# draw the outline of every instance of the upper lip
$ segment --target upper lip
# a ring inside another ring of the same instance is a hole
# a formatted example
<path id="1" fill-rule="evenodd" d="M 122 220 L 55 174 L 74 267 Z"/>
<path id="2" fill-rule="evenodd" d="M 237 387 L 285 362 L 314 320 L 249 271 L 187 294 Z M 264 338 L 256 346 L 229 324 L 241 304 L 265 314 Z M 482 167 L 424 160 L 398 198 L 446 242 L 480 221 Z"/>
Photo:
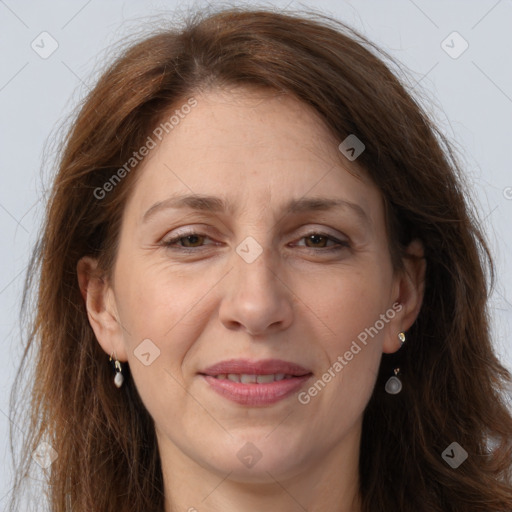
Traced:
<path id="1" fill-rule="evenodd" d="M 304 376 L 312 372 L 295 363 L 277 359 L 269 359 L 254 361 L 243 359 L 230 359 L 215 364 L 199 372 L 206 375 L 214 376 L 222 374 L 236 374 L 259 375 L 265 375 L 282 373 L 294 376 Z"/>

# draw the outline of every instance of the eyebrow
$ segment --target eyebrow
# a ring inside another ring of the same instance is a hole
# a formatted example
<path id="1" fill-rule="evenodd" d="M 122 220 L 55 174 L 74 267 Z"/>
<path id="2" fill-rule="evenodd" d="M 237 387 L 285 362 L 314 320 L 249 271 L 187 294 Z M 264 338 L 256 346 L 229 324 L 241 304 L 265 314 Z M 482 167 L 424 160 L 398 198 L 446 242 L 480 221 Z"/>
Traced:
<path id="1" fill-rule="evenodd" d="M 169 209 L 189 209 L 217 213 L 227 212 L 233 215 L 234 211 L 232 204 L 219 197 L 206 195 L 191 194 L 182 196 L 172 197 L 156 203 L 151 206 L 145 213 L 141 219 L 144 223 L 150 220 L 156 213 Z M 355 213 L 361 221 L 366 224 L 370 224 L 370 220 L 364 209 L 358 204 L 339 198 L 317 197 L 307 198 L 293 199 L 287 204 L 283 210 L 283 215 L 305 213 L 312 211 L 329 211 L 337 208 L 348 209 Z"/>

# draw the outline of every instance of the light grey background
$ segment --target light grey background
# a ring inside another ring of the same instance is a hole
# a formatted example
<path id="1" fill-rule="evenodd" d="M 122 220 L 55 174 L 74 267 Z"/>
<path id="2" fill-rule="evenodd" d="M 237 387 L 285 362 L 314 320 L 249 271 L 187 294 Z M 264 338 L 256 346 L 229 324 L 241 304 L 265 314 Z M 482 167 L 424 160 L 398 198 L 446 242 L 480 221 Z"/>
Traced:
<path id="1" fill-rule="evenodd" d="M 512 369 L 512 352 L 510 340 L 512 329 L 512 254 L 510 237 L 512 216 L 512 75 L 511 60 L 512 38 L 512 0 L 436 0 L 363 0 L 351 1 L 323 0 L 306 2 L 275 1 L 266 5 L 314 8 L 329 13 L 353 26 L 389 52 L 410 70 L 410 80 L 441 127 L 458 148 L 495 256 L 498 281 L 493 298 L 493 330 L 497 349 L 506 365 Z M 94 82 L 93 73 L 108 55 L 105 50 L 122 37 L 148 25 L 148 16 L 161 17 L 178 6 L 178 2 L 121 0 L 82 0 L 45 2 L 0 0 L 0 42 L 1 52 L 0 81 L 1 134 L 0 169 L 0 346 L 2 350 L 0 361 L 0 460 L 10 461 L 7 441 L 9 424 L 8 395 L 21 352 L 18 316 L 23 279 L 31 247 L 37 237 L 48 181 L 41 181 L 43 148 L 53 141 L 56 129 Z M 11 485 L 10 464 L 0 464 L 0 507 L 5 506 Z M 40 33 L 47 31 L 58 44 L 57 50 L 45 60 L 31 48 L 32 41 L 42 52 L 51 49 L 51 40 Z M 465 46 L 464 39 L 469 46 L 458 58 L 454 58 Z M 205 1 L 186 5 L 205 6 Z M 49 150 L 47 161 L 51 164 L 52 154 Z M 462 37 L 451 35 L 456 30 Z"/>

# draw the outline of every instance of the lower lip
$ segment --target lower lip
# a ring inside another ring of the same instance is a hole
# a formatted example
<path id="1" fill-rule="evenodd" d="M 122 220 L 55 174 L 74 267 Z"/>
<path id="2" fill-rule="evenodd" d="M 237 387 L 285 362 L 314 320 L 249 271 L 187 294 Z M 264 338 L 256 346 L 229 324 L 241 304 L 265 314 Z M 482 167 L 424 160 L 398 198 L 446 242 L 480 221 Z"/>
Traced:
<path id="1" fill-rule="evenodd" d="M 261 406 L 273 404 L 287 397 L 299 389 L 313 374 L 309 374 L 303 376 L 280 380 L 269 383 L 250 383 L 246 384 L 232 381 L 228 379 L 220 379 L 207 375 L 201 375 L 212 388 L 215 391 L 226 398 L 240 404 L 254 406 Z"/>

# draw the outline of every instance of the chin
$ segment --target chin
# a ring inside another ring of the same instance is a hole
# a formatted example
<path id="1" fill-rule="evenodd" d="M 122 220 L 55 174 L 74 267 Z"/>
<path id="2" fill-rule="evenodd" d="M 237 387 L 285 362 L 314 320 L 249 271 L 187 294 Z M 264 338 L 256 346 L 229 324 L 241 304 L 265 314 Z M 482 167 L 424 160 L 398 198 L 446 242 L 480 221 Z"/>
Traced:
<path id="1" fill-rule="evenodd" d="M 276 479 L 280 480 L 292 477 L 300 472 L 302 466 L 305 466 L 304 455 L 300 451 L 300 445 L 292 446 L 282 438 L 269 439 L 268 435 L 271 430 L 267 429 L 257 440 L 257 436 L 245 436 L 234 441 L 232 445 L 224 447 L 205 463 L 210 467 L 224 476 L 229 474 L 230 480 L 247 483 L 275 483 Z"/>

